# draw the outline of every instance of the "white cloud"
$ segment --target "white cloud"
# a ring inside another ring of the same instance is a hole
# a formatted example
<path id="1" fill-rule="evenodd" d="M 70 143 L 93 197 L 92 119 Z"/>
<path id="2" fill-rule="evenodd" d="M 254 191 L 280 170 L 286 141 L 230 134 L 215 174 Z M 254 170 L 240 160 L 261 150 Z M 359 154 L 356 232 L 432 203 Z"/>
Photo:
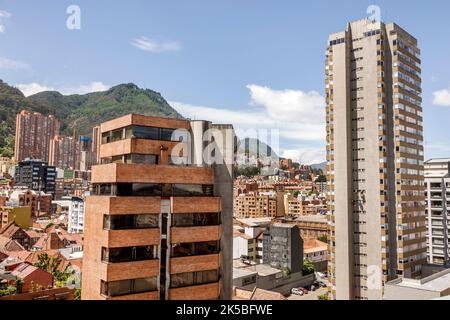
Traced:
<path id="1" fill-rule="evenodd" d="M 445 89 L 434 92 L 433 95 L 434 97 L 433 104 L 437 106 L 443 106 L 450 107 L 450 90 L 446 89 Z"/>
<path id="2" fill-rule="evenodd" d="M 157 53 L 169 51 L 178 51 L 182 48 L 180 43 L 172 41 L 161 41 L 153 39 L 150 39 L 146 37 L 142 36 L 142 37 L 134 39 L 132 43 L 132 45 L 142 50 L 150 52 Z"/>
<path id="3" fill-rule="evenodd" d="M 93 92 L 106 91 L 111 87 L 101 82 L 90 82 L 89 84 L 72 87 L 63 87 L 59 88 L 51 87 L 37 83 L 21 84 L 17 84 L 16 87 L 23 92 L 25 96 L 29 96 L 43 91 L 58 91 L 65 95 L 80 94 L 84 94 Z"/>
<path id="4" fill-rule="evenodd" d="M 59 90 L 62 94 L 66 95 L 79 94 L 84 94 L 94 92 L 106 91 L 111 87 L 101 82 L 90 82 L 89 84 L 77 86 L 78 87 L 70 87 L 62 88 Z"/>
<path id="5" fill-rule="evenodd" d="M 4 33 L 5 31 L 5 27 L 1 22 L 1 21 L 4 17 L 6 19 L 10 17 L 11 17 L 11 13 L 10 13 L 6 11 L 0 10 L 0 33 Z"/>
<path id="6" fill-rule="evenodd" d="M 19 84 L 15 85 L 25 96 L 29 96 L 43 91 L 52 91 L 55 89 L 45 86 L 46 85 L 41 85 L 37 83 L 31 83 L 27 84 Z"/>
<path id="7" fill-rule="evenodd" d="M 206 119 L 218 123 L 229 123 L 233 124 L 237 133 L 250 130 L 273 129 L 279 130 L 280 140 L 280 155 L 290 155 L 297 160 L 303 159 L 303 163 L 323 162 L 325 158 L 324 152 L 325 128 L 325 99 L 316 92 L 305 92 L 298 90 L 277 90 L 256 85 L 247 85 L 251 98 L 249 109 L 233 110 L 192 105 L 173 101 L 168 102 L 181 114 L 192 119 Z M 286 141 L 293 141 L 300 149 L 285 148 Z"/>
<path id="8" fill-rule="evenodd" d="M 0 69 L 19 70 L 29 69 L 32 67 L 26 63 L 19 61 L 13 60 L 6 58 L 0 57 Z"/>

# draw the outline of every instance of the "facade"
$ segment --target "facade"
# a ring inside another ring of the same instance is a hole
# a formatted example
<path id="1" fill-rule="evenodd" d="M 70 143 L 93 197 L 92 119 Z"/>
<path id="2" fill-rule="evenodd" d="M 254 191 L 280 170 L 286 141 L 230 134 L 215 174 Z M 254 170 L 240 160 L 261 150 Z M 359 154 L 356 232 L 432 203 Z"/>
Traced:
<path id="1" fill-rule="evenodd" d="M 14 207 L 10 206 L 4 207 L 3 205 L 0 209 L 0 229 L 6 226 L 9 222 L 14 221 L 16 225 L 23 229 L 27 229 L 31 227 L 32 223 L 31 218 L 31 208 L 27 206 L 28 207 Z"/>
<path id="2" fill-rule="evenodd" d="M 67 231 L 70 233 L 83 233 L 84 227 L 84 203 L 83 199 L 76 197 L 72 197 L 70 203 L 68 210 L 68 227 Z"/>
<path id="3" fill-rule="evenodd" d="M 16 189 L 10 194 L 9 201 L 10 205 L 21 207 L 31 207 L 31 215 L 34 217 L 39 217 L 45 215 L 50 215 L 52 211 L 52 200 L 53 198 L 51 194 L 47 194 L 43 192 L 37 192 L 32 190 L 26 189 Z"/>
<path id="4" fill-rule="evenodd" d="M 60 126 L 60 122 L 52 115 L 48 115 L 46 116 L 36 112 L 21 111 L 16 118 L 15 148 L 15 154 L 14 158 L 17 163 L 28 158 L 35 159 L 41 159 L 45 161 L 49 161 L 50 144 L 52 139 L 59 134 Z"/>
<path id="5" fill-rule="evenodd" d="M 263 263 L 279 269 L 286 268 L 292 273 L 302 272 L 303 266 L 303 241 L 300 236 L 300 232 L 297 226 L 290 224 L 275 223 L 270 225 L 268 230 L 264 233 L 263 242 Z"/>
<path id="6" fill-rule="evenodd" d="M 423 166 L 423 144 L 421 94 L 421 60 L 417 40 L 397 25 L 366 20 L 349 23 L 345 31 L 330 35 L 326 56 L 327 171 L 330 230 L 330 253 L 329 276 L 331 298 L 343 300 L 354 299 L 382 299 L 384 283 L 398 277 L 414 278 L 420 275 L 422 263 L 426 263 L 426 226 Z"/>
<path id="7" fill-rule="evenodd" d="M 16 167 L 15 172 L 15 185 L 25 187 L 35 191 L 40 191 L 51 194 L 54 197 L 56 189 L 55 181 L 56 179 L 56 168 L 53 166 L 49 166 L 47 162 L 40 160 L 25 159 L 19 163 Z"/>
<path id="8" fill-rule="evenodd" d="M 49 165 L 64 169 L 78 170 L 80 166 L 81 153 L 80 148 L 80 144 L 78 140 L 73 137 L 61 136 L 56 136 L 51 140 L 50 145 Z"/>
<path id="9" fill-rule="evenodd" d="M 432 159 L 425 162 L 425 177 L 427 204 L 428 228 L 427 238 L 428 250 L 428 263 L 435 264 L 441 265 L 448 264 L 449 260 L 449 231 L 450 226 L 449 222 L 450 194 L 450 158 L 445 159 Z"/>
<path id="10" fill-rule="evenodd" d="M 100 125 L 102 141 L 99 152 L 101 164 L 92 168 L 93 195 L 86 198 L 82 291 L 82 299 L 136 299 L 155 300 L 190 299 L 194 300 L 211 299 L 230 299 L 232 292 L 232 211 L 234 143 L 234 134 L 231 125 L 215 125 L 205 121 L 191 121 L 151 117 L 131 114 Z M 203 139 L 212 142 L 212 135 L 215 141 L 206 147 L 214 146 L 208 154 L 212 157 L 223 155 L 227 162 L 208 165 L 203 152 L 206 144 Z M 177 134 L 183 131 L 183 143 Z M 219 139 L 220 133 L 226 133 L 223 140 Z"/>
<path id="11" fill-rule="evenodd" d="M 282 191 L 275 193 L 255 193 L 241 194 L 235 197 L 234 202 L 234 216 L 240 218 L 257 218 L 268 217 L 273 218 L 277 217 L 284 216 L 284 200 Z"/>

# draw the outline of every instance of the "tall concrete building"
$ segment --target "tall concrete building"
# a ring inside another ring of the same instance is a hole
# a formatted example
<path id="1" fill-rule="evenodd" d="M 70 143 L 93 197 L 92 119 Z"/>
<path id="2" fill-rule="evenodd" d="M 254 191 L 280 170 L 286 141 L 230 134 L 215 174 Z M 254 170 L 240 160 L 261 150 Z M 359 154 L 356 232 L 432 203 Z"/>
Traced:
<path id="1" fill-rule="evenodd" d="M 382 299 L 384 283 L 398 277 L 413 278 L 420 275 L 422 263 L 426 263 L 426 218 L 425 211 L 421 92 L 421 63 L 417 40 L 397 25 L 365 20 L 348 23 L 346 30 L 329 36 L 326 54 L 326 82 L 327 160 L 330 242 L 330 258 L 329 269 L 330 291 L 332 299 Z"/>
<path id="2" fill-rule="evenodd" d="M 232 259 L 233 169 L 235 137 L 232 125 L 215 125 L 205 121 L 192 121 L 151 117 L 131 114 L 102 124 L 99 129 L 101 140 L 99 151 L 100 165 L 92 167 L 93 196 L 87 197 L 85 211 L 82 299 L 150 299 L 154 300 L 191 299 L 230 299 L 232 288 Z M 218 160 L 213 164 L 209 161 L 213 158 Z M 222 155 L 226 161 L 221 163 Z"/>
<path id="3" fill-rule="evenodd" d="M 427 240 L 428 244 L 428 262 L 432 264 L 436 264 L 440 265 L 449 264 L 449 229 L 450 189 L 450 158 L 444 159 L 431 159 L 425 162 L 425 176 L 427 204 L 428 228 Z"/>
<path id="4" fill-rule="evenodd" d="M 50 144 L 55 136 L 59 135 L 60 123 L 53 115 L 43 115 L 37 112 L 22 111 L 17 115 L 16 122 L 15 145 L 15 161 L 19 162 L 27 158 L 36 159 L 40 159 L 49 162 Z"/>

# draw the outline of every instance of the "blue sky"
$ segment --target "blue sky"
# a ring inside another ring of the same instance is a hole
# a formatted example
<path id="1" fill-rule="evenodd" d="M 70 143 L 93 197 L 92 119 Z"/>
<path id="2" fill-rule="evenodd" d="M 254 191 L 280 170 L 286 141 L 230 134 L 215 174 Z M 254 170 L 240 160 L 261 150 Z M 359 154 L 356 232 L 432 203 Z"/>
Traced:
<path id="1" fill-rule="evenodd" d="M 37 6 L 36 1 L 0 0 L 0 78 L 29 94 L 40 90 L 55 89 L 67 94 L 101 90 L 120 83 L 129 82 L 160 92 L 182 114 L 193 118 L 232 123 L 239 129 L 278 129 L 281 137 L 280 153 L 306 163 L 324 160 L 324 54 L 328 34 L 345 29 L 346 22 L 367 17 L 366 8 L 372 4 L 380 5 L 383 22 L 394 21 L 418 38 L 422 52 L 424 115 L 426 157 L 450 157 L 449 125 L 450 119 L 450 23 L 448 16 L 450 5 L 449 1 L 373 1 L 359 0 L 335 1 L 191 0 L 137 1 L 75 0 L 67 1 L 40 0 Z M 69 30 L 66 26 L 67 6 L 77 4 L 81 10 L 81 30 Z"/>

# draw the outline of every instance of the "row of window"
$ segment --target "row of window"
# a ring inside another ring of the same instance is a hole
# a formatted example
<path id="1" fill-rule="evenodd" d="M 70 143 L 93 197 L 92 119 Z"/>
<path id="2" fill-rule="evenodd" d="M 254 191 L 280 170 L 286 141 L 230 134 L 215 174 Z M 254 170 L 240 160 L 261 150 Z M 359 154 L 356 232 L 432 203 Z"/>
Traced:
<path id="1" fill-rule="evenodd" d="M 180 141 L 183 139 L 180 137 L 175 137 L 174 135 L 175 129 L 160 128 L 156 127 L 140 126 L 134 125 L 102 133 L 102 144 L 105 144 L 126 139 L 136 138 L 137 139 L 159 140 L 166 141 Z"/>
<path id="2" fill-rule="evenodd" d="M 159 214 L 138 214 L 136 215 L 104 215 L 103 226 L 104 230 L 119 230 L 144 229 L 159 228 Z M 220 225 L 220 213 L 181 213 L 177 214 L 173 214 L 171 218 L 171 226 L 176 227 L 210 226 Z"/>
<path id="3" fill-rule="evenodd" d="M 102 247 L 101 256 L 102 261 L 109 263 L 119 263 L 137 261 L 141 261 L 157 259 L 159 258 L 159 246 L 151 245 L 145 246 L 124 247 L 114 248 L 108 248 Z M 204 255 L 219 254 L 220 252 L 220 241 L 210 241 L 208 242 L 203 242 L 181 243 L 171 245 L 171 257 L 183 257 Z"/>
<path id="4" fill-rule="evenodd" d="M 101 294 L 109 297 L 113 297 L 140 293 L 156 291 L 158 290 L 157 283 L 157 276 L 137 279 L 114 281 L 108 282 L 101 280 Z M 219 281 L 219 274 L 218 270 L 209 270 L 205 271 L 191 272 L 171 275 L 170 280 L 170 288 L 177 288 L 205 284 L 214 283 Z"/>
<path id="5" fill-rule="evenodd" d="M 189 184 L 163 184 L 141 183 L 119 183 L 117 184 L 94 184 L 93 189 L 95 195 L 104 196 L 135 196 L 140 197 L 138 196 L 181 197 L 210 196 L 213 196 L 213 185 Z"/>

